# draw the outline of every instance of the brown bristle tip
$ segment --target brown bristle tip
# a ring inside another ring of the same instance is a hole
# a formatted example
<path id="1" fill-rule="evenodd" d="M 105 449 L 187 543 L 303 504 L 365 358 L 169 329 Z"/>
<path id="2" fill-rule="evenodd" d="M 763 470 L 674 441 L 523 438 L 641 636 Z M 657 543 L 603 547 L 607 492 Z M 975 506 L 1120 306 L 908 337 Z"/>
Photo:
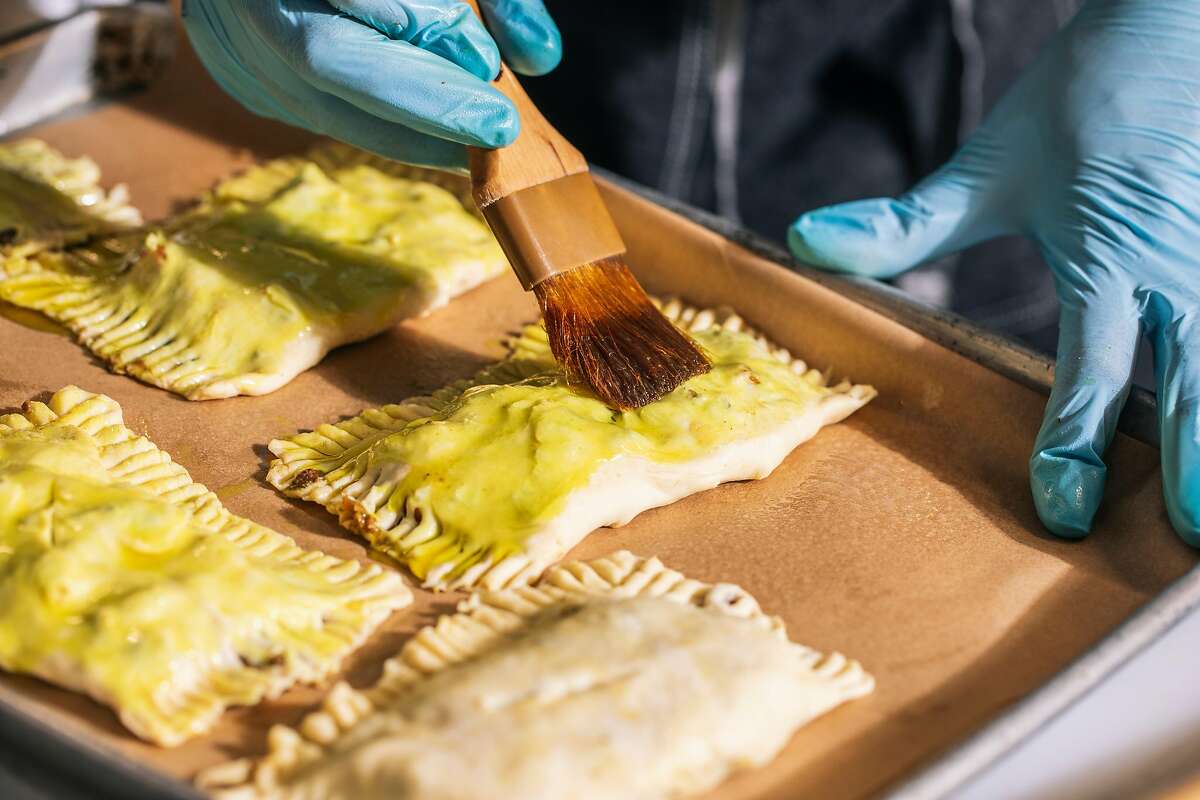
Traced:
<path id="1" fill-rule="evenodd" d="M 712 368 L 707 356 L 690 337 L 670 322 L 652 302 L 623 261 L 614 256 L 550 276 L 533 287 L 541 307 L 553 355 L 572 378 L 586 383 L 602 401 L 618 409 L 639 408 L 668 394 L 685 381 Z"/>

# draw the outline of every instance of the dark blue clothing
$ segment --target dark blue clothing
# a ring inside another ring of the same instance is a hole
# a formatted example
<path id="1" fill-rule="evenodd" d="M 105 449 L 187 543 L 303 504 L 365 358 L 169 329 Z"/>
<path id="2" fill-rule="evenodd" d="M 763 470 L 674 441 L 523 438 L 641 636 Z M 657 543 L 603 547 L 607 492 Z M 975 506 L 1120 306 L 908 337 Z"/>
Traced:
<path id="1" fill-rule="evenodd" d="M 546 2 L 564 34 L 564 60 L 551 76 L 525 81 L 530 93 L 552 121 L 596 163 L 699 206 L 731 216 L 772 239 L 783 240 L 787 225 L 803 210 L 846 200 L 899 193 L 944 161 L 1051 34 L 1074 12 L 1077 0 L 671 0 L 610 0 L 602 5 L 550 0 Z M 906 288 L 1051 351 L 1058 309 L 1050 278 L 1032 246 L 1012 239 L 980 246 L 960 257 L 901 279 Z"/>

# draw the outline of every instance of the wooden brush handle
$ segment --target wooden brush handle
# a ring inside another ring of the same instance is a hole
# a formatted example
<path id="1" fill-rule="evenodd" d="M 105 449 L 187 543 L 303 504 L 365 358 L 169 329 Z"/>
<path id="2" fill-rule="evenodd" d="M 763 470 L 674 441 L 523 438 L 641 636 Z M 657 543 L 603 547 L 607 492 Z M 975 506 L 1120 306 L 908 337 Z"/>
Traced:
<path id="1" fill-rule="evenodd" d="M 563 177 L 588 171 L 588 165 L 583 155 L 549 124 L 525 92 L 508 66 L 502 63 L 499 74 L 492 84 L 515 104 L 520 117 L 520 131 L 516 141 L 499 149 L 468 148 L 474 198 L 481 209 L 499 199 L 524 189 Z M 483 20 L 477 0 L 465 0 Z"/>

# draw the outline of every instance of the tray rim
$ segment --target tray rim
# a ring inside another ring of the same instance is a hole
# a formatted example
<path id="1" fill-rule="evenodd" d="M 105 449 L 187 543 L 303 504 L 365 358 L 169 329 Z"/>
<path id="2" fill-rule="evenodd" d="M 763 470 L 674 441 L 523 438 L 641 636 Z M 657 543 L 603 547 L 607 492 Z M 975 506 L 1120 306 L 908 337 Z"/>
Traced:
<path id="1" fill-rule="evenodd" d="M 1104 679 L 1200 606 L 1200 568 L 1198 564 L 1045 682 L 972 733 L 883 792 L 882 796 L 894 800 L 945 797 L 987 768 L 1099 686 Z M 945 310 L 930 306 L 878 281 L 823 272 L 795 260 L 783 247 L 735 223 L 595 166 L 592 171 L 607 182 L 665 208 L 782 267 L 821 284 L 1022 385 L 1048 395 L 1053 379 L 1053 359 Z M 112 796 L 182 800 L 200 800 L 204 796 L 188 783 L 153 769 L 100 744 L 80 739 L 55 728 L 25 710 L 0 699 L 0 740 L 13 746 L 8 752 L 28 756 L 41 768 L 58 770 L 88 791 L 85 796 Z M 1158 447 L 1157 411 L 1153 393 L 1134 386 L 1118 426 L 1122 432 L 1151 446 Z"/>

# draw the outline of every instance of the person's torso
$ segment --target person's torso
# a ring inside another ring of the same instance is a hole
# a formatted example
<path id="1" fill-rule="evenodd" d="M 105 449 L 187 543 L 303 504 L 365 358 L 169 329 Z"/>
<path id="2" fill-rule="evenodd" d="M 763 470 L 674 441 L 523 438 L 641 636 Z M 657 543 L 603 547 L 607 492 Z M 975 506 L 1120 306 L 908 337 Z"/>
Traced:
<path id="1" fill-rule="evenodd" d="M 564 62 L 551 76 L 525 81 L 532 96 L 550 119 L 595 163 L 685 201 L 739 220 L 759 233 L 780 241 L 794 216 L 810 208 L 860 197 L 898 194 L 944 161 L 1047 39 L 1073 12 L 1076 0 L 676 0 L 647 4 L 633 0 L 614 0 L 601 6 L 551 0 L 546 3 L 563 32 Z M 1056 307 L 1041 268 L 1025 246 L 1008 243 L 981 249 L 970 258 L 1028 263 L 1019 279 L 1012 270 L 969 270 L 982 275 L 954 282 L 953 296 L 930 297 L 985 318 L 994 311 L 1001 327 L 1025 336 L 1052 324 Z"/>

